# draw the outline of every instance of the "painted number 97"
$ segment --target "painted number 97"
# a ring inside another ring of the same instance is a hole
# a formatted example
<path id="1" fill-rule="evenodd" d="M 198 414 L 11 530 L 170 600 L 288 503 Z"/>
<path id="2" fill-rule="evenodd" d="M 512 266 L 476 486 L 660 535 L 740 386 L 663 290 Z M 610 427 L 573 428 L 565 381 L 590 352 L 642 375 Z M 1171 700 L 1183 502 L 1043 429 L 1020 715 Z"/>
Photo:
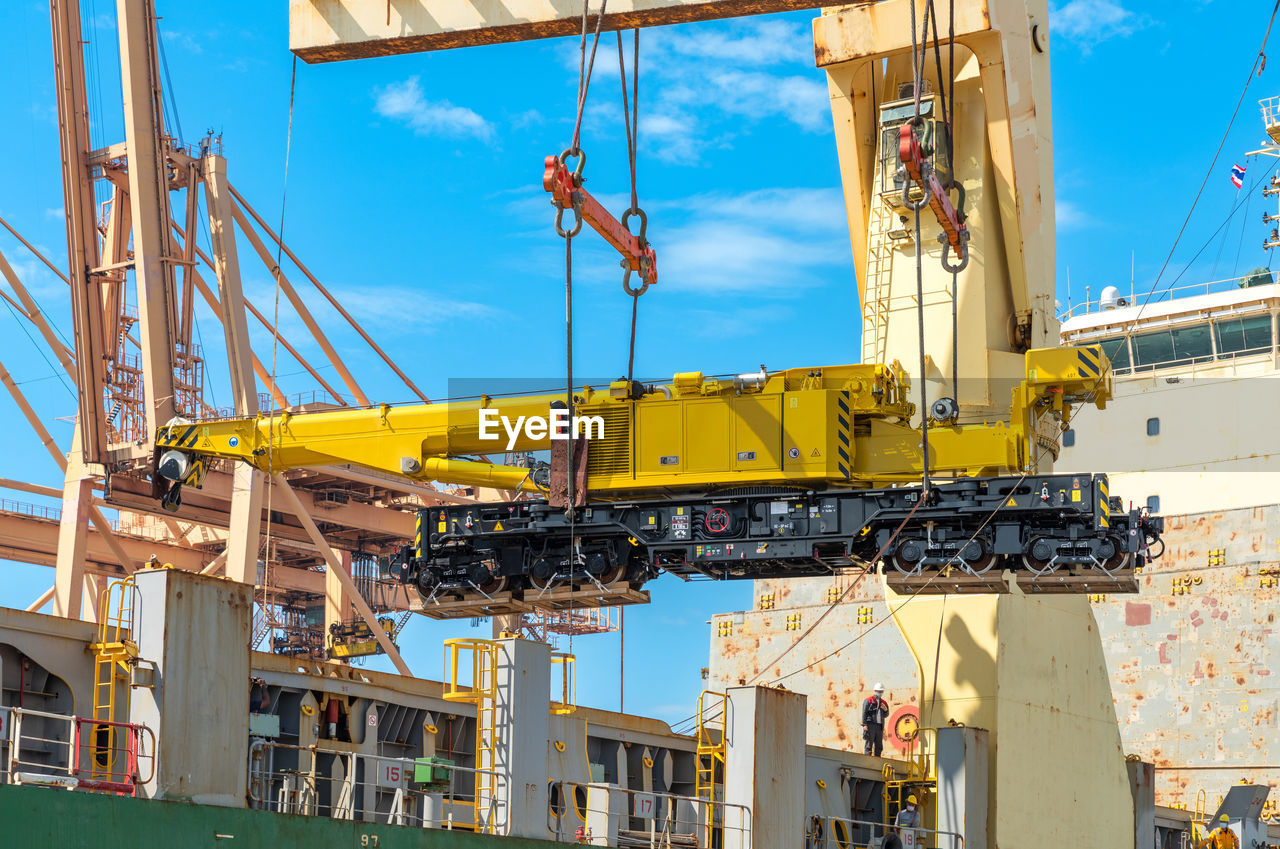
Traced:
<path id="1" fill-rule="evenodd" d="M 369 834 L 360 834 L 360 847 L 377 847 L 379 844 L 378 836 Z"/>

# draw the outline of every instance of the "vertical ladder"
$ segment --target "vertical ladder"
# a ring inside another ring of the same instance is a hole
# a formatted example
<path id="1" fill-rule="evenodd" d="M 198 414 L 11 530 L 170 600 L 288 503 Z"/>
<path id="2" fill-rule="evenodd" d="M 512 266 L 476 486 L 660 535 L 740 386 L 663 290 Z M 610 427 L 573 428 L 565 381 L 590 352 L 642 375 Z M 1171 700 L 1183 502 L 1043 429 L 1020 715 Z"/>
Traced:
<path id="1" fill-rule="evenodd" d="M 498 642 L 490 640 L 464 638 L 445 640 L 445 684 L 443 696 L 446 701 L 470 703 L 476 705 L 474 780 L 474 822 L 476 833 L 496 833 L 495 811 L 498 791 L 498 766 L 496 725 L 497 659 Z M 460 667 L 465 668 L 464 658 L 470 659 L 471 677 L 469 686 L 459 680 Z"/>
<path id="2" fill-rule="evenodd" d="M 697 703 L 696 762 L 695 797 L 706 801 L 705 847 L 712 847 L 719 844 L 718 836 L 723 824 L 717 816 L 718 804 L 723 801 L 723 787 L 725 764 L 726 738 L 727 694 L 705 690 L 699 695 Z"/>
<path id="3" fill-rule="evenodd" d="M 123 719 L 118 719 L 116 696 L 118 681 L 129 682 L 131 668 L 139 653 L 133 637 L 136 584 L 134 578 L 130 576 L 123 579 L 110 581 L 102 591 L 99 608 L 102 614 L 99 624 L 98 641 L 90 645 L 95 654 L 95 670 L 93 704 L 93 716 L 95 723 L 90 740 L 92 756 L 90 779 L 111 781 L 117 758 L 124 753 L 118 742 L 126 731 L 112 724 Z"/>
<path id="4" fill-rule="evenodd" d="M 866 275 L 862 308 L 862 363 L 880 363 L 885 361 L 887 350 L 894 246 L 888 235 L 894 220 L 894 210 L 877 196 L 871 200 L 870 222 L 868 229 Z"/>
<path id="5" fill-rule="evenodd" d="M 494 834 L 496 825 L 494 814 L 498 791 L 497 780 L 496 694 L 497 684 L 497 643 L 490 643 L 485 649 L 476 652 L 476 709 L 474 798 L 476 832 Z"/>

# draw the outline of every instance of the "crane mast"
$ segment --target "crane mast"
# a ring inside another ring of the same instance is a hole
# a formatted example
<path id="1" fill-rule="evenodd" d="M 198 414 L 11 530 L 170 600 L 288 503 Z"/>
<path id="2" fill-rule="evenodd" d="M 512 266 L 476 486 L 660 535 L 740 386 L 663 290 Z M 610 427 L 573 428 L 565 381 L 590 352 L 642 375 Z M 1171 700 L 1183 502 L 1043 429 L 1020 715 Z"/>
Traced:
<path id="1" fill-rule="evenodd" d="M 933 170 L 945 181 L 956 181 L 969 235 L 969 264 L 954 276 L 942 266 L 941 224 L 926 209 L 921 215 L 926 353 L 926 380 L 936 396 L 956 397 L 961 410 L 1000 415 L 1008 398 L 998 387 L 1020 377 L 1024 351 L 1057 343 L 1057 324 L 1053 311 L 1055 251 L 1047 6 L 1039 0 L 1008 2 L 953 3 L 954 21 L 945 5 L 937 4 L 934 23 L 943 40 L 954 32 L 952 44 L 923 41 L 922 134 L 931 141 Z M 897 153 L 899 128 L 914 117 L 911 23 L 921 26 L 926 4 L 904 0 L 890 0 L 831 9 L 813 20 L 815 62 L 826 71 L 863 319 L 863 361 L 902 361 L 916 367 L 918 339 L 913 211 L 903 205 Z M 948 113 L 953 113 L 952 145 L 945 143 Z M 945 76 L 954 61 L 954 80 Z"/>

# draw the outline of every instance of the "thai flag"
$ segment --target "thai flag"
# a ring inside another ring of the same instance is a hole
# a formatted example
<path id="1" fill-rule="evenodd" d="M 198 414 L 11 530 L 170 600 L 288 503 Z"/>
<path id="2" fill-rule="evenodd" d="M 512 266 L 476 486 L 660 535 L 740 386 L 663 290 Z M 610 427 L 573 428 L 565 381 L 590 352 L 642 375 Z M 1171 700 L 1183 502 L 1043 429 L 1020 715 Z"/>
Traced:
<path id="1" fill-rule="evenodd" d="M 1233 185 L 1238 189 L 1242 187 L 1243 177 L 1246 171 L 1245 167 L 1238 164 L 1234 164 L 1231 169 L 1231 174 L 1230 178 Z"/>

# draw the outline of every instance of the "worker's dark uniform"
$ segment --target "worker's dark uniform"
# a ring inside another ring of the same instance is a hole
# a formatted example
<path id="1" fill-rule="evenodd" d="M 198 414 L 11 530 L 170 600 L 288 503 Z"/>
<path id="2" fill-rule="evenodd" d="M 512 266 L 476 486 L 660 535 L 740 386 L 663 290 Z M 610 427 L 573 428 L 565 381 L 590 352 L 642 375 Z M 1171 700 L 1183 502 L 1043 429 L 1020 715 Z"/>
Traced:
<path id="1" fill-rule="evenodd" d="M 873 694 L 865 700 L 862 706 L 862 723 L 864 727 L 864 753 L 870 755 L 881 756 L 883 747 L 884 723 L 890 711 L 886 701 Z"/>

